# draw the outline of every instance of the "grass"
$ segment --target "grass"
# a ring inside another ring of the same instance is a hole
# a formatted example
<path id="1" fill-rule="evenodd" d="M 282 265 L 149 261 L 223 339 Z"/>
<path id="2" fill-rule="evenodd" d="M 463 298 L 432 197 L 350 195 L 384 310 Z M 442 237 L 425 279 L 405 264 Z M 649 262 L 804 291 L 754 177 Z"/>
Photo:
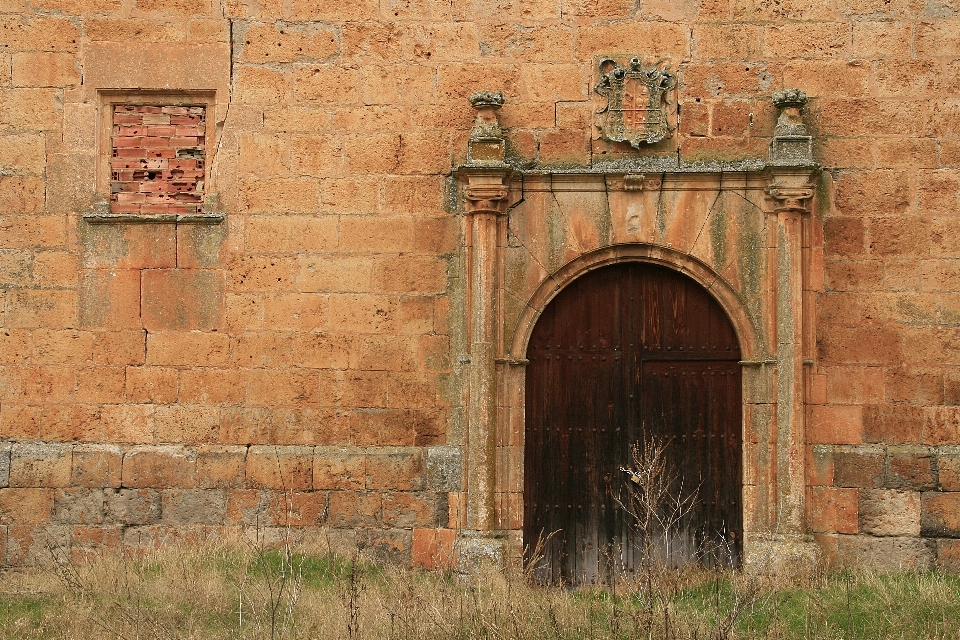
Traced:
<path id="1" fill-rule="evenodd" d="M 314 548 L 268 548 L 228 543 L 211 546 L 172 548 L 148 553 L 103 555 L 81 563 L 52 562 L 49 567 L 12 570 L 0 574 L 0 638 L 62 639 L 305 639 L 309 638 L 401 640 L 520 639 L 578 640 L 660 638 L 770 638 L 795 639 L 960 638 L 960 576 L 937 573 L 870 574 L 862 573 L 819 574 L 789 578 L 755 577 L 733 572 L 692 569 L 673 574 L 652 599 L 648 589 L 619 585 L 615 591 L 537 586 L 521 575 L 484 572 L 468 576 L 384 566 Z"/>

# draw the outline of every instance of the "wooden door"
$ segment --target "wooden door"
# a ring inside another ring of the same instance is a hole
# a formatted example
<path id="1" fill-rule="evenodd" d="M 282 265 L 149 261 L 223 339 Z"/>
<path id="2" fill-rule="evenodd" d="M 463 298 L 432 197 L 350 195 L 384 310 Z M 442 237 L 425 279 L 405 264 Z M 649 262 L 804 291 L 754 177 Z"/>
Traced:
<path id="1" fill-rule="evenodd" d="M 580 584 L 611 580 L 613 572 L 634 572 L 649 553 L 672 565 L 696 561 L 738 566 L 742 547 L 740 350 L 733 327 L 717 302 L 695 281 L 667 268 L 641 263 L 623 263 L 591 271 L 570 284 L 547 306 L 534 328 L 527 352 L 524 531 L 528 562 L 536 561 L 536 575 L 543 581 Z M 662 442 L 670 496 L 689 505 L 681 522 L 652 542 L 637 525 L 638 509 L 629 503 L 626 485 L 631 476 L 620 467 L 636 469 L 631 447 Z"/>

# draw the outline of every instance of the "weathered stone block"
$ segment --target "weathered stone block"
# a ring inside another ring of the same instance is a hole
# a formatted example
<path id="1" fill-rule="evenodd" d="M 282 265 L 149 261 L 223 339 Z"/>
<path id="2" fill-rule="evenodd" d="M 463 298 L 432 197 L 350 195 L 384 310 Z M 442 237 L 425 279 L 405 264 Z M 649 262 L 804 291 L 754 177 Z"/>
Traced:
<path id="1" fill-rule="evenodd" d="M 151 489 L 122 489 L 113 491 L 104 491 L 104 498 L 106 503 L 107 515 L 110 521 L 123 525 L 140 525 L 156 523 L 160 520 L 161 512 L 161 495 L 159 490 Z"/>
<path id="2" fill-rule="evenodd" d="M 218 271 L 197 269 L 149 269 L 142 272 L 141 293 L 141 319 L 144 328 L 150 331 L 173 330 L 214 330 L 222 326 L 224 319 L 224 275 Z"/>
<path id="3" fill-rule="evenodd" d="M 0 488 L 5 488 L 9 487 L 10 474 L 11 454 L 12 443 L 4 442 L 0 444 Z"/>
<path id="4" fill-rule="evenodd" d="M 433 446 L 426 449 L 426 486 L 432 490 L 454 492 L 462 490 L 463 480 L 463 452 L 460 447 L 452 446 Z"/>
<path id="5" fill-rule="evenodd" d="M 247 455 L 246 466 L 246 480 L 250 487 L 285 490 L 309 490 L 313 488 L 313 447 L 279 446 L 251 446 Z"/>
<path id="6" fill-rule="evenodd" d="M 161 521 L 170 524 L 202 524 L 215 525 L 223 523 L 226 511 L 226 495 L 223 490 L 215 489 L 171 489 L 161 491 Z"/>
<path id="7" fill-rule="evenodd" d="M 809 442 L 829 444 L 856 444 L 861 442 L 863 429 L 863 415 L 861 406 L 816 405 L 811 408 L 811 417 L 807 427 L 807 438 Z"/>
<path id="8" fill-rule="evenodd" d="M 86 270 L 81 273 L 80 286 L 80 300 L 79 313 L 81 326 L 92 328 L 115 329 L 140 329 L 140 271 L 131 269 L 125 270 Z"/>
<path id="9" fill-rule="evenodd" d="M 399 528 L 435 527 L 445 524 L 448 520 L 446 495 L 430 492 L 388 492 L 383 494 L 382 503 L 382 516 L 384 525 Z"/>
<path id="10" fill-rule="evenodd" d="M 382 505 L 381 494 L 375 492 L 331 491 L 329 495 L 329 507 L 327 521 L 330 527 L 339 528 L 380 527 Z"/>
<path id="11" fill-rule="evenodd" d="M 196 486 L 203 489 L 242 487 L 245 481 L 247 446 L 200 445 L 197 450 Z"/>
<path id="12" fill-rule="evenodd" d="M 408 529 L 386 529 L 382 530 L 370 529 L 360 529 L 357 533 L 357 546 L 365 555 L 378 562 L 387 562 L 402 566 L 408 566 L 411 561 L 412 531 Z"/>
<path id="13" fill-rule="evenodd" d="M 354 490 L 361 490 L 365 488 L 366 482 L 366 457 L 363 450 L 352 447 L 316 447 L 314 451 L 313 472 L 313 484 L 315 489 Z"/>
<path id="14" fill-rule="evenodd" d="M 808 523 L 812 531 L 819 533 L 856 533 L 858 529 L 858 509 L 859 489 L 825 487 L 810 487 L 807 495 L 808 499 L 807 510 Z"/>
<path id="15" fill-rule="evenodd" d="M 864 489 L 860 491 L 859 506 L 859 514 L 860 532 L 878 536 L 918 537 L 920 533 L 921 505 L 919 492 L 908 491 Z"/>
<path id="16" fill-rule="evenodd" d="M 367 459 L 366 468 L 368 489 L 399 490 L 399 491 L 422 490 L 425 479 L 424 474 L 423 454 L 421 449 L 381 448 L 367 450 Z"/>
<path id="17" fill-rule="evenodd" d="M 0 490 L 0 525 L 18 525 L 43 523 L 49 521 L 53 505 L 54 490 L 43 488 L 8 488 Z"/>
<path id="18" fill-rule="evenodd" d="M 118 488 L 121 483 L 122 462 L 123 452 L 120 446 L 114 445 L 90 444 L 78 444 L 73 447 L 71 482 L 74 486 L 92 488 Z"/>
<path id="19" fill-rule="evenodd" d="M 954 492 L 923 492 L 921 499 L 921 534 L 926 537 L 934 537 L 955 538 L 960 537 L 960 493 Z"/>
<path id="20" fill-rule="evenodd" d="M 884 485 L 889 488 L 900 488 L 924 491 L 935 489 L 937 484 L 937 475 L 936 468 L 937 458 L 932 449 L 925 447 L 915 447 L 909 448 L 891 447 L 888 473 Z"/>
<path id="21" fill-rule="evenodd" d="M 856 487 L 869 489 L 883 487 L 884 459 L 883 449 L 878 448 L 860 449 L 853 450 L 843 449 L 834 451 L 834 482 L 836 486 L 845 487 Z"/>
<path id="22" fill-rule="evenodd" d="M 228 363 L 229 345 L 229 336 L 220 333 L 206 332 L 163 332 L 149 333 L 146 344 L 146 364 L 165 365 L 223 366 Z"/>
<path id="23" fill-rule="evenodd" d="M 71 524 L 90 525 L 103 524 L 106 515 L 104 493 L 101 489 L 66 489 L 58 490 L 55 494 L 52 515 L 52 522 L 59 524 Z"/>
<path id="24" fill-rule="evenodd" d="M 934 548 L 933 542 L 921 539 L 897 537 L 881 538 L 869 536 L 856 536 L 840 535 L 838 539 L 838 562 L 841 567 L 853 569 L 869 567 L 882 572 L 921 571 L 930 569 L 934 562 Z"/>
<path id="25" fill-rule="evenodd" d="M 144 446 L 131 448 L 124 454 L 122 473 L 122 486 L 126 488 L 189 488 L 195 486 L 196 454 L 194 450 L 174 445 L 168 446 Z"/>
<path id="26" fill-rule="evenodd" d="M 414 528 L 412 537 L 411 560 L 414 565 L 430 569 L 452 569 L 457 563 L 455 548 L 456 534 L 454 529 L 438 528 L 430 528 L 424 529 Z"/>
<path id="27" fill-rule="evenodd" d="M 72 444 L 24 443 L 14 443 L 10 453 L 9 485 L 13 487 L 65 487 L 71 485 Z"/>

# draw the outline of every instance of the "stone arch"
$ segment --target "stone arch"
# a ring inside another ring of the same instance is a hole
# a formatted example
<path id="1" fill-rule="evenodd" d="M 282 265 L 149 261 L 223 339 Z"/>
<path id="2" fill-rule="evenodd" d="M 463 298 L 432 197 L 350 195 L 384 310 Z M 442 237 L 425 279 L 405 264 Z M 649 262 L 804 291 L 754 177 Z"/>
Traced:
<path id="1" fill-rule="evenodd" d="M 736 291 L 715 271 L 693 256 L 667 247 L 637 243 L 610 246 L 582 254 L 569 262 L 543 280 L 526 305 L 518 320 L 510 350 L 511 357 L 515 360 L 522 360 L 525 356 L 529 339 L 534 327 L 542 312 L 554 297 L 570 283 L 590 271 L 615 263 L 628 261 L 647 262 L 667 267 L 689 276 L 711 294 L 723 308 L 734 327 L 741 344 L 741 352 L 744 360 L 754 360 L 760 351 L 760 340 L 745 307 Z"/>

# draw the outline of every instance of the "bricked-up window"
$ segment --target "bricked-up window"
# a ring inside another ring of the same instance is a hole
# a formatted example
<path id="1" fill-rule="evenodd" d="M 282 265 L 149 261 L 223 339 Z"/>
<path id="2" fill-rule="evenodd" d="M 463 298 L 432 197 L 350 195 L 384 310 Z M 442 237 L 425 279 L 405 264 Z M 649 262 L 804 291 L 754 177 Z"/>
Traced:
<path id="1" fill-rule="evenodd" d="M 138 105 L 113 104 L 113 118 L 110 199 L 111 212 L 124 214 L 197 214 L 202 207 L 205 169 L 206 106 Z"/>

